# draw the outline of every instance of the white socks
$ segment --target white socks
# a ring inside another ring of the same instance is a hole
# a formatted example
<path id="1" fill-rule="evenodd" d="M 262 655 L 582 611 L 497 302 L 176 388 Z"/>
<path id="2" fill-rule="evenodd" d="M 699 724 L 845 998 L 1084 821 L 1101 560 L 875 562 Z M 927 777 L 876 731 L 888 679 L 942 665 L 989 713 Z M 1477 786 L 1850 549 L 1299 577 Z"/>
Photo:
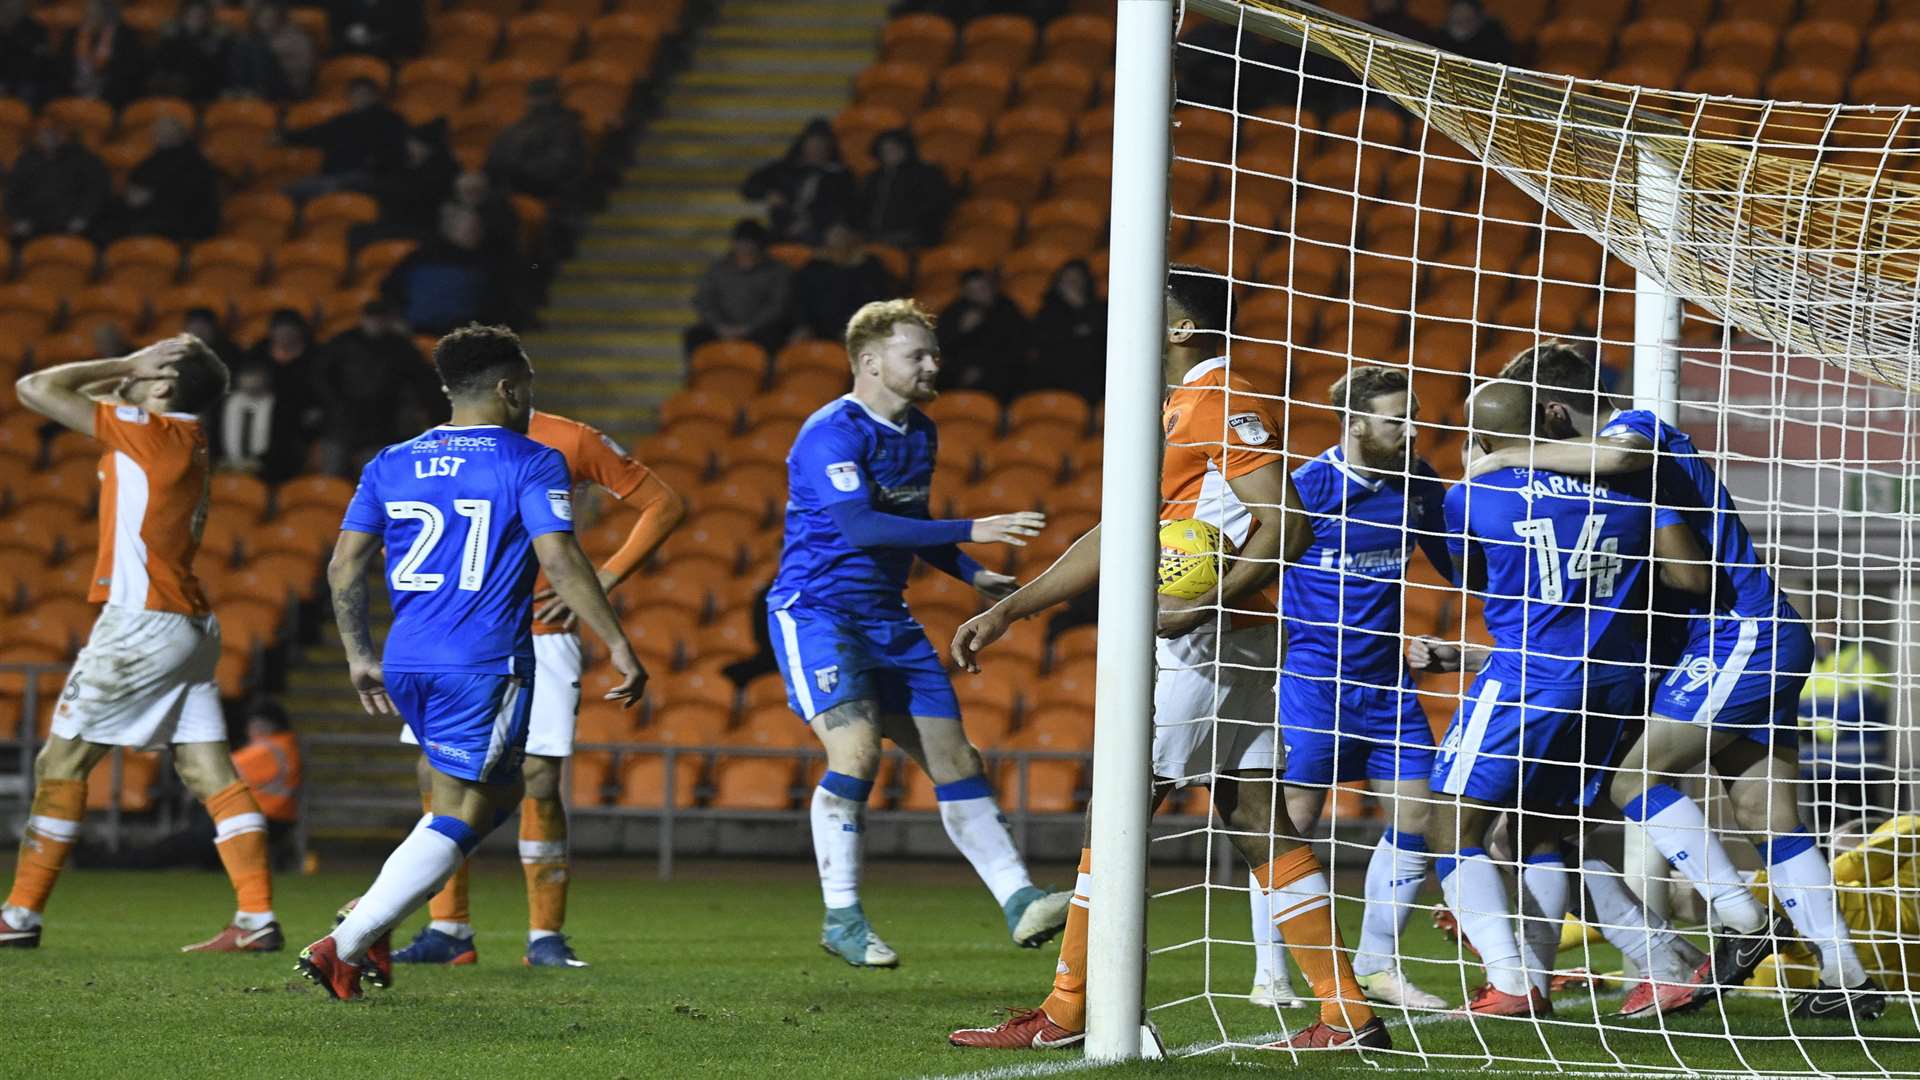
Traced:
<path id="1" fill-rule="evenodd" d="M 1694 964 L 1665 918 L 1645 905 L 1627 888 L 1621 875 L 1603 860 L 1589 858 L 1582 864 L 1582 882 L 1590 902 L 1588 924 L 1599 930 L 1607 942 L 1615 947 L 1641 976 L 1665 983 L 1689 982 Z"/>
<path id="2" fill-rule="evenodd" d="M 362 959 L 367 948 L 379 937 L 438 891 L 477 845 L 480 836 L 457 818 L 441 816 L 422 821 L 392 853 L 374 882 L 332 934 L 340 959 L 352 963 Z"/>
<path id="3" fill-rule="evenodd" d="M 1466 848 L 1452 856 L 1440 856 L 1435 859 L 1446 901 L 1464 935 L 1480 953 L 1490 983 L 1501 992 L 1524 996 L 1530 992 L 1530 982 L 1523 969 L 1505 884 L 1498 869 L 1482 848 Z"/>
<path id="4" fill-rule="evenodd" d="M 1004 817 L 994 801 L 989 784 L 982 774 L 935 787 L 935 791 L 942 820 L 952 844 L 965 856 L 991 892 L 997 904 L 1004 906 L 1015 893 L 1033 886 L 1023 859 L 1015 848 Z"/>
<path id="5" fill-rule="evenodd" d="M 817 866 L 821 882 L 824 905 L 831 910 L 858 905 L 865 813 L 873 782 L 827 771 L 812 795 L 810 815 Z"/>
<path id="6" fill-rule="evenodd" d="M 1572 885 L 1572 876 L 1559 853 L 1527 856 L 1520 870 L 1520 908 L 1522 916 L 1521 940 L 1523 960 L 1530 985 L 1544 996 L 1549 996 Z"/>
<path id="7" fill-rule="evenodd" d="M 1791 834 L 1774 837 L 1767 846 L 1768 884 L 1800 934 L 1817 947 L 1821 961 L 1821 978 L 1830 986 L 1846 988 L 1857 986 L 1867 978 L 1851 941 L 1849 928 L 1839 913 L 1829 865 L 1810 835 L 1801 830 Z"/>
<path id="8" fill-rule="evenodd" d="M 41 913 L 22 907 L 10 905 L 0 905 L 0 921 L 4 921 L 8 928 L 17 931 L 24 931 L 42 925 Z"/>
<path id="9" fill-rule="evenodd" d="M 254 912 L 236 911 L 232 921 L 234 925 L 243 930 L 250 931 L 259 930 L 276 921 L 273 910 L 269 910 L 262 912 Z"/>
<path id="10" fill-rule="evenodd" d="M 1740 934 L 1752 934 L 1767 925 L 1767 916 L 1734 865 L 1720 841 L 1708 832 L 1704 816 L 1695 802 L 1671 786 L 1660 784 L 1652 786 L 1622 809 L 1629 821 L 1641 821 L 1649 838 L 1678 873 L 1687 878 L 1727 927 Z"/>
<path id="11" fill-rule="evenodd" d="M 1358 949 L 1351 962 L 1355 975 L 1367 975 L 1396 969 L 1400 937 L 1409 918 L 1414 900 L 1425 877 L 1429 858 L 1424 837 L 1388 828 L 1378 842 L 1370 858 L 1364 886 L 1365 902 Z"/>
<path id="12" fill-rule="evenodd" d="M 429 924 L 429 928 L 460 940 L 470 940 L 474 935 L 474 931 L 470 923 L 445 920 L 432 920 Z"/>
<path id="13" fill-rule="evenodd" d="M 1278 977 L 1286 977 L 1284 945 L 1277 940 L 1271 908 L 1267 895 L 1256 876 L 1249 871 L 1250 892 L 1251 936 L 1255 954 L 1255 984 L 1272 986 Z"/>

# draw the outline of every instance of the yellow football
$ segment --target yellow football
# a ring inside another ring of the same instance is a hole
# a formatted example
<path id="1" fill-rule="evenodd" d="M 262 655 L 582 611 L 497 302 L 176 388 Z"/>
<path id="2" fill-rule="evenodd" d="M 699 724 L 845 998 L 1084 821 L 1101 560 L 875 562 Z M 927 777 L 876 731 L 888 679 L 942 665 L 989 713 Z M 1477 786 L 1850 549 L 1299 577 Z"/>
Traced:
<path id="1" fill-rule="evenodd" d="M 1214 588 L 1218 579 L 1218 556 L 1228 545 L 1216 526 L 1193 518 L 1162 523 L 1159 535 L 1158 591 L 1162 594 L 1182 599 L 1194 599 Z"/>

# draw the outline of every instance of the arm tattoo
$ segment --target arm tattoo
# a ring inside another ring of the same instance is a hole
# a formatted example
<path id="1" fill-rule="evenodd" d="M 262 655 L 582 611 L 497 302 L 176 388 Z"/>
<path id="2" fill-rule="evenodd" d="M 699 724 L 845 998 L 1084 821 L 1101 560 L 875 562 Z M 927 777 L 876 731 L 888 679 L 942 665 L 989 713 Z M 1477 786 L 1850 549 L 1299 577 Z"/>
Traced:
<path id="1" fill-rule="evenodd" d="M 334 590 L 333 603 L 336 620 L 343 643 L 352 659 L 370 660 L 374 654 L 367 621 L 368 589 L 364 576 L 357 576 L 342 587 Z"/>

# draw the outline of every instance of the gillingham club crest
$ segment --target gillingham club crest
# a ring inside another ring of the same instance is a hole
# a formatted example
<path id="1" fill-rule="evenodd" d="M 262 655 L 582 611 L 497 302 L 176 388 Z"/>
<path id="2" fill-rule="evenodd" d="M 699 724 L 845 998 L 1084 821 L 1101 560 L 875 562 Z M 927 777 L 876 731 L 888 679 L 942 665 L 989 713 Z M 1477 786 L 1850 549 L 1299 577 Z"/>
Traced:
<path id="1" fill-rule="evenodd" d="M 830 665 L 815 670 L 813 674 L 815 683 L 822 693 L 831 694 L 838 684 L 839 674 L 837 665 Z"/>

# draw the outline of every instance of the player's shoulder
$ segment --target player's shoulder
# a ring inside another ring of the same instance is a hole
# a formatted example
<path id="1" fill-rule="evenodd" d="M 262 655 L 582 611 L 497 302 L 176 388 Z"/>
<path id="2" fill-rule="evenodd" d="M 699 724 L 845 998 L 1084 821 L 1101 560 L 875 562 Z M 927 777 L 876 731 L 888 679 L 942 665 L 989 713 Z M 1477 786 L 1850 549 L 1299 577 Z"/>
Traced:
<path id="1" fill-rule="evenodd" d="M 526 436 L 536 442 L 565 452 L 567 448 L 598 432 L 585 423 L 559 414 L 536 410 L 531 414 Z"/>
<path id="2" fill-rule="evenodd" d="M 1304 501 L 1311 503 L 1337 485 L 1340 474 L 1336 458 L 1338 447 L 1332 447 L 1307 460 L 1293 470 L 1291 475 L 1296 489 Z"/>
<path id="3" fill-rule="evenodd" d="M 849 438 L 864 438 L 872 423 L 851 396 L 847 395 L 830 401 L 809 415 L 802 424 L 795 438 L 795 447 L 809 443 L 832 440 L 837 441 Z"/>
<path id="4" fill-rule="evenodd" d="M 1688 439 L 1685 433 L 1663 420 L 1653 411 L 1645 409 L 1629 409 L 1616 412 L 1599 430 L 1599 435 L 1603 437 L 1626 435 L 1636 435 L 1656 445 L 1663 445 Z"/>
<path id="5" fill-rule="evenodd" d="M 189 442 L 204 438 L 204 428 L 198 416 L 188 413 L 152 412 L 136 405 L 103 405 L 116 425 L 124 429 L 146 430 L 159 440 Z"/>

